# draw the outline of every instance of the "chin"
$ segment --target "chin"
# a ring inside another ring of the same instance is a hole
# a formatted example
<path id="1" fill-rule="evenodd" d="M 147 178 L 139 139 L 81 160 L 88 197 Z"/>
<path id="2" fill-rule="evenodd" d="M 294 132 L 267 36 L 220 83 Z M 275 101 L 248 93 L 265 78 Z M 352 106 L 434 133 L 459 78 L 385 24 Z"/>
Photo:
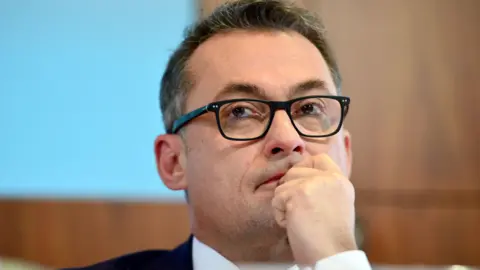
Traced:
<path id="1" fill-rule="evenodd" d="M 259 215 L 258 219 L 253 219 L 249 221 L 248 226 L 250 231 L 254 234 L 256 238 L 264 239 L 266 241 L 275 241 L 286 237 L 286 230 L 278 225 L 273 215 L 273 211 L 269 213 L 264 213 L 264 215 Z"/>

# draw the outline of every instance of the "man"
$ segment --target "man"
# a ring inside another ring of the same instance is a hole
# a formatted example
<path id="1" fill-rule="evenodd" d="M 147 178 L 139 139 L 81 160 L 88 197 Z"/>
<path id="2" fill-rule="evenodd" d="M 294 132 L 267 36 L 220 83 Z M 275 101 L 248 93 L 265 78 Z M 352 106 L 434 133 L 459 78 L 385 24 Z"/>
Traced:
<path id="1" fill-rule="evenodd" d="M 365 254 L 357 249 L 354 234 L 354 190 L 349 180 L 352 158 L 350 134 L 341 127 L 348 111 L 350 99 L 339 94 L 341 81 L 339 70 L 325 39 L 323 26 L 319 20 L 305 10 L 283 1 L 242 0 L 221 6 L 189 30 L 183 41 L 171 57 L 161 83 L 161 107 L 167 134 L 159 136 L 154 143 L 158 171 L 165 185 L 172 190 L 185 190 L 190 211 L 192 238 L 172 251 L 147 251 L 128 255 L 91 266 L 85 269 L 236 269 L 245 264 L 272 263 L 284 263 L 295 269 L 371 269 Z"/>

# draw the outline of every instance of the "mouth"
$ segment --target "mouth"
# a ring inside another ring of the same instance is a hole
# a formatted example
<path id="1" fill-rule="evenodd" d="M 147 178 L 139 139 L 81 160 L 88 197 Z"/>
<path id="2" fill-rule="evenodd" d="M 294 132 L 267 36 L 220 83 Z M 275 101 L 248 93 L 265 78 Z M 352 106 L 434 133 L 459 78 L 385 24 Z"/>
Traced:
<path id="1" fill-rule="evenodd" d="M 260 184 L 257 188 L 259 188 L 263 186 L 272 186 L 277 187 L 279 180 L 286 174 L 282 172 L 283 173 L 278 173 L 269 178 L 265 181 Z"/>

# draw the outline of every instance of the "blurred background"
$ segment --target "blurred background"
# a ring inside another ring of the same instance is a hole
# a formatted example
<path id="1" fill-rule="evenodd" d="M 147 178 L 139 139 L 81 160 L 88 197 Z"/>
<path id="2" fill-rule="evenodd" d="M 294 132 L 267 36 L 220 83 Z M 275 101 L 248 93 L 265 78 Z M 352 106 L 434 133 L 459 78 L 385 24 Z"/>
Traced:
<path id="1" fill-rule="evenodd" d="M 169 56 L 181 40 L 184 28 L 199 17 L 208 14 L 221 0 L 133 1 L 95 0 L 71 1 L 49 0 L 2 0 L 0 5 L 0 263 L 13 259 L 55 267 L 64 267 L 89 264 L 126 253 L 153 248 L 172 248 L 187 239 L 189 232 L 188 216 L 182 192 L 167 191 L 156 174 L 153 151 L 153 139 L 164 131 L 158 104 L 159 81 Z M 343 92 L 352 98 L 352 105 L 346 125 L 353 135 L 354 162 L 352 180 L 356 188 L 359 236 L 363 247 L 373 264 L 406 265 L 480 265 L 480 16 L 480 0 L 305 0 L 297 2 L 322 15 L 344 76 Z"/>

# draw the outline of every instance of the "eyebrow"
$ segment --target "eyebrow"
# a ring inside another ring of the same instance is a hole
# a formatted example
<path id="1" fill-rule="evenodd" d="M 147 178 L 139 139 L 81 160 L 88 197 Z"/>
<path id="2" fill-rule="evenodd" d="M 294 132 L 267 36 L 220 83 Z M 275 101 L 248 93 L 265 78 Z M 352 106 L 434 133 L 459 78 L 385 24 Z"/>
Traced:
<path id="1" fill-rule="evenodd" d="M 262 99 L 267 100 L 269 99 L 268 95 L 265 90 L 257 85 L 249 83 L 239 82 L 230 82 L 216 95 L 215 100 L 217 100 L 223 96 L 237 94 L 242 94 Z M 289 98 L 305 93 L 312 90 L 319 90 L 324 91 L 329 93 L 327 85 L 325 81 L 317 79 L 310 79 L 299 83 L 290 88 L 288 94 Z"/>

